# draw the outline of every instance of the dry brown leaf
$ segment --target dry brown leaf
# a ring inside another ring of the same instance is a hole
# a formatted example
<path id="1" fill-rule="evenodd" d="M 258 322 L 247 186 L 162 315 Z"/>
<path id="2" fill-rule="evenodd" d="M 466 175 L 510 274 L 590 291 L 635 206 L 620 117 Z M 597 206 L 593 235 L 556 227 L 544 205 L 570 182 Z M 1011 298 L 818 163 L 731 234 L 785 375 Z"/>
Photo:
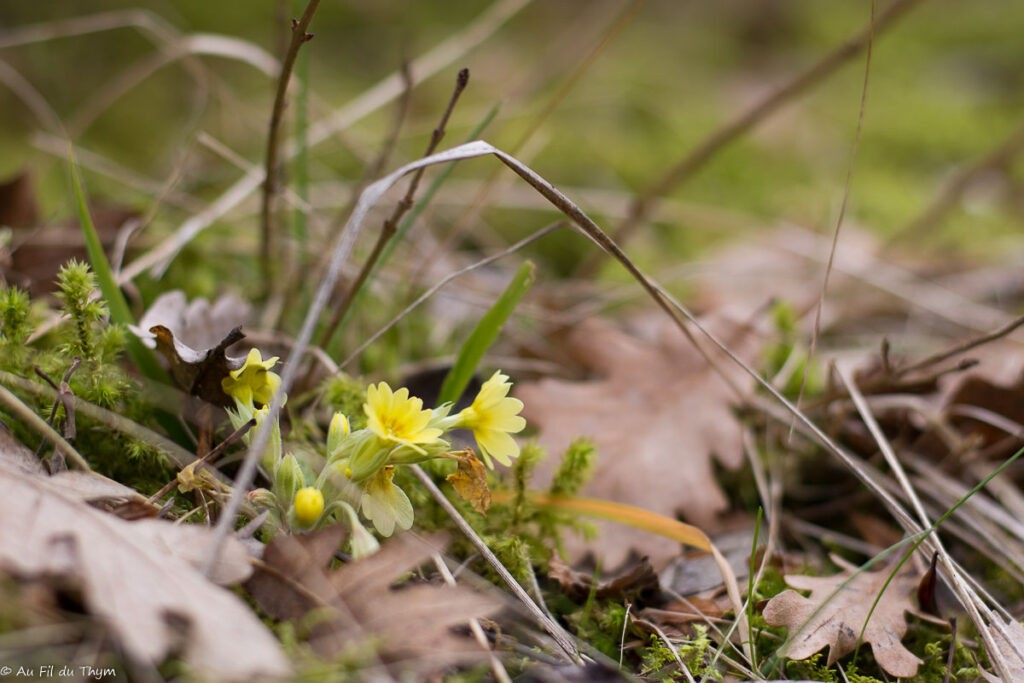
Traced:
<path id="1" fill-rule="evenodd" d="M 455 453 L 459 469 L 445 478 L 453 487 L 459 496 L 468 503 L 480 514 L 486 514 L 492 499 L 492 495 L 487 483 L 486 472 L 483 465 L 472 450 Z"/>
<path id="2" fill-rule="evenodd" d="M 64 470 L 49 477 L 45 468 L 35 454 L 0 425 L 0 459 L 7 468 L 13 467 L 24 474 L 44 477 L 48 485 L 58 489 L 67 497 L 85 502 L 104 510 L 113 511 L 123 518 L 128 510 L 134 519 L 155 516 L 160 509 L 133 489 L 97 473 Z"/>
<path id="3" fill-rule="evenodd" d="M 904 613 L 914 609 L 911 599 L 917 589 L 919 578 L 907 570 L 900 571 L 893 579 L 875 606 L 875 601 L 889 579 L 890 571 L 862 572 L 847 569 L 839 574 L 828 577 L 813 577 L 787 574 L 785 582 L 797 589 L 811 591 L 810 597 L 805 597 L 793 590 L 787 590 L 772 598 L 764 608 L 763 615 L 769 625 L 788 627 L 791 636 L 781 652 L 787 657 L 796 660 L 806 659 L 825 647 L 829 647 L 828 666 L 854 650 L 863 631 L 863 642 L 870 645 L 876 661 L 888 673 L 897 677 L 913 677 L 922 661 L 902 645 L 901 640 L 907 629 Z"/>
<path id="4" fill-rule="evenodd" d="M 563 591 L 570 599 L 581 603 L 589 598 L 592 593 L 597 599 L 609 599 L 617 601 L 627 600 L 632 603 L 641 602 L 641 606 L 654 600 L 661 592 L 658 576 L 647 559 L 643 558 L 615 576 L 594 582 L 596 577 L 591 573 L 578 571 L 553 557 L 549 564 L 548 577 L 557 582 Z"/>
<path id="5" fill-rule="evenodd" d="M 176 384 L 191 395 L 223 407 L 233 406 L 234 402 L 222 389 L 222 380 L 232 371 L 241 368 L 245 359 L 227 357 L 226 349 L 246 337 L 238 327 L 234 328 L 214 347 L 198 351 L 176 339 L 170 329 L 158 324 L 150 329 L 156 339 L 156 348 L 168 362 L 170 373 Z"/>
<path id="6" fill-rule="evenodd" d="M 4 424 L 0 420 L 0 460 L 8 468 L 15 468 L 23 474 L 39 476 L 47 476 L 47 470 L 40 460 L 32 451 L 13 436 Z"/>
<path id="7" fill-rule="evenodd" d="M 130 657 L 153 665 L 178 652 L 195 670 L 216 679 L 235 680 L 264 676 L 285 676 L 290 668 L 277 642 L 250 610 L 231 593 L 212 584 L 195 567 L 209 547 L 210 529 L 153 520 L 130 523 L 99 511 L 70 496 L 44 478 L 23 473 L 5 457 L 0 457 L 0 564 L 0 571 L 25 579 L 57 577 L 79 584 L 88 611 L 104 621 Z M 249 571 L 248 559 L 241 544 L 231 538 L 215 569 L 213 578 L 226 582 L 239 582 Z"/>
<path id="8" fill-rule="evenodd" d="M 738 398 L 729 384 L 669 321 L 658 317 L 651 338 L 645 339 L 625 333 L 598 319 L 585 320 L 572 331 L 568 340 L 569 353 L 602 378 L 584 383 L 550 379 L 519 385 L 516 396 L 524 401 L 524 417 L 540 429 L 539 442 L 556 457 L 577 437 L 588 436 L 597 444 L 599 457 L 594 476 L 582 492 L 586 495 L 634 505 L 671 517 L 680 514 L 699 526 L 712 527 L 718 514 L 727 508 L 727 499 L 715 480 L 712 459 L 733 470 L 742 463 L 742 433 L 731 407 Z M 626 559 L 631 549 L 648 556 L 657 568 L 679 551 L 677 542 L 606 524 L 595 547 L 607 566 L 616 566 Z M 751 360 L 762 345 L 757 335 L 748 328 L 718 318 L 708 324 L 739 357 Z M 744 390 L 750 383 L 748 376 L 720 353 L 708 352 L 735 385 Z"/>
<path id="9" fill-rule="evenodd" d="M 471 618 L 487 616 L 502 607 L 495 598 L 460 586 L 441 586 L 413 582 L 397 587 L 392 586 L 402 576 L 428 561 L 432 554 L 439 551 L 436 540 L 432 543 L 409 534 L 402 534 L 387 542 L 378 553 L 333 571 L 323 568 L 330 556 L 324 549 L 336 548 L 341 536 L 329 528 L 311 536 L 278 536 L 268 545 L 264 560 L 270 570 L 257 572 L 247 585 L 252 596 L 269 615 L 281 619 L 297 619 L 316 609 L 318 618 L 309 638 L 310 645 L 322 656 L 329 657 L 366 638 L 378 640 L 382 661 L 415 664 L 419 673 L 438 670 L 458 662 L 477 661 L 485 654 L 475 642 L 452 631 L 451 627 L 466 624 Z"/>

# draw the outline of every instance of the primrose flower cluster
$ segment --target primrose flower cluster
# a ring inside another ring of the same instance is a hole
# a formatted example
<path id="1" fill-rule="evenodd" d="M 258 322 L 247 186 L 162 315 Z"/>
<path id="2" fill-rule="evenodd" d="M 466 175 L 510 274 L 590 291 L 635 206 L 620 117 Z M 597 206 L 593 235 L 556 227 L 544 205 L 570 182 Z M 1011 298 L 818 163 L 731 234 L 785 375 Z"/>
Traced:
<path id="1" fill-rule="evenodd" d="M 486 465 L 493 468 L 493 460 L 508 466 L 520 451 L 511 435 L 525 428 L 521 401 L 508 396 L 511 386 L 508 376 L 497 371 L 484 383 L 471 406 L 453 415 L 451 402 L 429 410 L 405 388 L 394 390 L 384 381 L 367 387 L 364 408 L 366 427 L 353 431 L 345 414 L 335 412 L 327 434 L 324 463 L 318 473 L 291 453 L 284 454 L 279 424 L 274 424 L 266 451 L 261 456 L 261 464 L 273 482 L 271 491 L 257 490 L 249 498 L 278 511 L 290 527 L 306 531 L 335 518 L 346 522 L 352 530 L 352 553 L 357 556 L 371 553 L 378 547 L 375 539 L 362 524 L 360 517 L 370 522 L 381 536 L 389 536 L 397 529 L 410 529 L 415 515 L 409 497 L 394 481 L 396 468 L 439 458 L 453 458 L 450 441 L 443 438 L 454 429 L 471 430 Z M 281 381 L 272 370 L 278 358 L 263 360 L 258 350 L 252 350 L 243 366 L 223 380 L 222 389 L 234 399 L 235 409 L 227 411 L 236 429 L 255 417 L 258 427 L 267 419 L 268 406 Z M 252 430 L 244 438 L 251 440 Z"/>

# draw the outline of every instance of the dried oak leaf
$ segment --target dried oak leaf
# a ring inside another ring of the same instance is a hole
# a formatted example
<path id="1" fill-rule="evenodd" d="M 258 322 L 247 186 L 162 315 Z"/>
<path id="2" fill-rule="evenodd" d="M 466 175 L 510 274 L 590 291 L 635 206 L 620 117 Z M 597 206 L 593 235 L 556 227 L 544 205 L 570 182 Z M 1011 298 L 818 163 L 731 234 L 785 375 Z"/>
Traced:
<path id="1" fill-rule="evenodd" d="M 523 416 L 540 429 L 539 442 L 552 454 L 561 453 L 574 438 L 585 436 L 593 439 L 600 455 L 594 474 L 581 494 L 635 505 L 673 518 L 679 513 L 698 526 L 713 526 L 718 514 L 727 508 L 727 500 L 715 479 L 712 459 L 733 470 L 742 463 L 742 430 L 731 409 L 737 397 L 731 386 L 663 315 L 655 320 L 647 339 L 626 333 L 599 319 L 587 319 L 571 331 L 567 340 L 568 352 L 600 378 L 592 381 L 574 382 L 550 378 L 517 386 L 517 395 L 524 403 Z M 596 550 L 608 567 L 623 563 L 631 550 L 649 557 L 656 568 L 679 552 L 679 544 L 664 538 L 641 534 L 621 526 L 606 524 L 596 544 L 583 548 L 569 546 L 570 555 L 583 550 Z M 749 327 L 719 318 L 703 322 L 741 358 L 751 362 L 763 345 L 760 337 Z M 702 346 L 734 385 L 745 391 L 750 385 L 749 376 L 703 339 Z"/>
<path id="2" fill-rule="evenodd" d="M 160 508 L 133 489 L 97 473 L 67 470 L 49 476 L 46 469 L 33 452 L 20 442 L 0 423 L 0 459 L 4 468 L 14 468 L 23 474 L 46 478 L 47 484 L 58 489 L 66 497 L 88 503 L 94 507 L 111 512 L 124 519 L 137 519 L 156 516 Z"/>
<path id="3" fill-rule="evenodd" d="M 377 643 L 379 656 L 385 662 L 417 667 L 417 672 L 435 671 L 457 663 L 478 661 L 485 654 L 476 642 L 451 630 L 477 617 L 486 617 L 502 607 L 497 598 L 462 587 L 410 582 L 394 587 L 398 579 L 426 562 L 441 548 L 438 539 L 423 539 L 404 533 L 387 542 L 379 552 L 333 571 L 325 568 L 344 533 L 335 525 L 308 536 L 279 535 L 267 547 L 263 560 L 268 569 L 258 570 L 245 587 L 268 615 L 278 619 L 300 619 L 315 609 L 316 619 L 308 639 L 312 649 L 323 657 L 332 657 L 358 642 L 371 638 Z"/>
<path id="4" fill-rule="evenodd" d="M 196 396 L 210 403 L 224 407 L 234 406 L 233 400 L 224 392 L 221 382 L 232 371 L 241 368 L 245 359 L 228 357 L 226 352 L 228 348 L 245 337 L 238 326 L 233 329 L 215 346 L 202 351 L 198 351 L 176 339 L 170 329 L 162 325 L 156 325 L 149 329 L 155 336 L 157 350 L 167 359 L 170 373 L 176 384 L 191 395 Z"/>
<path id="5" fill-rule="evenodd" d="M 0 572 L 24 579 L 57 578 L 79 585 L 87 610 L 106 623 L 129 657 L 153 665 L 176 653 L 198 672 L 217 680 L 238 680 L 259 677 L 284 677 L 290 669 L 277 641 L 243 602 L 202 575 L 196 567 L 207 551 L 212 534 L 208 528 L 151 520 L 128 522 L 92 508 L 42 477 L 26 474 L 0 453 L 0 553 Z M 211 578 L 230 584 L 243 580 L 250 570 L 247 555 L 239 542 L 230 539 Z"/>
<path id="6" fill-rule="evenodd" d="M 487 483 L 486 472 L 483 465 L 472 450 L 467 450 L 456 454 L 458 470 L 445 478 L 456 491 L 460 497 L 471 505 L 479 514 L 486 515 L 492 500 L 492 495 Z"/>
<path id="7" fill-rule="evenodd" d="M 904 613 L 914 609 L 911 599 L 917 589 L 919 577 L 907 570 L 899 572 L 886 587 L 890 571 L 860 572 L 849 567 L 837 575 L 826 577 L 786 575 L 786 582 L 795 588 L 812 592 L 810 597 L 805 597 L 793 590 L 787 590 L 772 598 L 763 609 L 763 616 L 769 625 L 788 627 L 791 636 L 781 653 L 793 660 L 805 659 L 829 646 L 828 666 L 854 650 L 863 631 L 863 642 L 870 644 L 876 661 L 888 673 L 897 677 L 914 677 L 922 661 L 902 645 L 901 640 L 907 629 Z M 884 587 L 885 591 L 875 605 L 876 598 Z"/>

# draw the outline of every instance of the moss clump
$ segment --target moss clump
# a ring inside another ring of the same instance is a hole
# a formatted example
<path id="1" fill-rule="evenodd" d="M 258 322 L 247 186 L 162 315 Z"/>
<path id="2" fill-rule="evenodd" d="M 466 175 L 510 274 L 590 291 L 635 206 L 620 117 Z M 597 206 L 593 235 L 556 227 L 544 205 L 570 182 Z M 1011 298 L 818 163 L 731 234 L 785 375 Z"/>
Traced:
<path id="1" fill-rule="evenodd" d="M 327 379 L 322 388 L 322 400 L 331 410 L 343 413 L 348 419 L 352 430 L 356 431 L 365 427 L 366 419 L 363 409 L 363 405 L 366 399 L 366 384 L 360 380 L 343 373 Z"/>
<path id="2" fill-rule="evenodd" d="M 153 411 L 141 398 L 137 385 L 119 363 L 128 335 L 125 327 L 109 323 L 106 303 L 96 296 L 96 280 L 88 265 L 73 260 L 61 268 L 58 275 L 56 296 L 63 323 L 30 343 L 35 324 L 32 301 L 25 291 L 0 285 L 0 368 L 11 376 L 40 385 L 39 391 L 21 391 L 10 383 L 24 401 L 45 419 L 50 419 L 55 428 L 62 431 L 73 420 L 76 434 L 71 441 L 96 470 L 141 490 L 151 490 L 163 484 L 169 475 L 166 463 L 158 450 L 147 444 L 112 430 L 105 424 L 81 414 L 67 414 L 52 385 L 64 384 L 76 398 L 138 422 L 148 422 Z M 36 444 L 41 438 L 23 426 L 21 421 L 1 415 L 23 443 Z"/>

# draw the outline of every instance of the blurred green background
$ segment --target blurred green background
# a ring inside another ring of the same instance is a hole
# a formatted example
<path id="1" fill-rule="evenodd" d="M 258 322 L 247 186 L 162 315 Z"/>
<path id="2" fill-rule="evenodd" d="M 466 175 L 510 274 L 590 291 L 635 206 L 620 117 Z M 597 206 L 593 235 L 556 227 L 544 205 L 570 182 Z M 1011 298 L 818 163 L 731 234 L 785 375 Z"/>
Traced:
<path id="1" fill-rule="evenodd" d="M 472 83 L 452 117 L 445 145 L 461 142 L 495 105 L 501 109 L 482 137 L 519 155 L 610 227 L 619 222 L 630 197 L 650 185 L 717 128 L 866 26 L 873 6 L 862 0 L 701 3 L 664 0 L 633 3 L 580 0 L 557 2 L 392 2 L 323 2 L 313 22 L 314 40 L 307 45 L 310 119 L 315 122 L 350 104 L 398 68 L 448 41 L 464 40 L 480 15 L 505 9 L 509 17 L 475 47 L 434 75 L 417 80 L 389 169 L 419 156 L 447 101 L 458 67 L 470 67 Z M 146 239 L 153 244 L 237 180 L 242 172 L 226 155 L 261 165 L 274 80 L 249 63 L 216 55 L 177 59 L 167 56 L 202 34 L 230 38 L 230 49 L 264 57 L 282 54 L 288 17 L 301 14 L 302 5 L 262 0 L 237 3 L 199 1 L 81 2 L 59 1 L 0 5 L 0 174 L 31 168 L 38 177 L 45 217 L 69 214 L 62 145 L 42 110 L 48 110 L 66 126 L 78 150 L 91 194 L 150 213 Z M 951 174 L 1000 146 L 1024 120 L 1024 4 L 933 0 L 920 3 L 878 37 L 873 49 L 861 143 L 851 162 L 865 74 L 863 53 L 713 158 L 694 179 L 672 190 L 660 211 L 629 245 L 632 253 L 648 267 L 697 255 L 703 247 L 789 220 L 825 232 L 834 224 L 848 170 L 854 164 L 847 218 L 886 235 L 898 234 L 921 212 Z M 1018 239 L 1024 207 L 1021 161 L 1014 155 L 970 187 L 949 215 L 905 243 L 914 250 L 951 248 L 985 256 L 999 255 Z M 390 134 L 397 107 L 392 100 L 311 149 L 308 169 L 315 208 L 332 221 Z M 506 242 L 551 220 L 550 210 L 520 183 L 503 178 L 471 231 L 473 243 Z M 496 171 L 493 161 L 465 163 L 438 200 L 433 220 L 456 223 Z M 202 238 L 239 255 L 250 249 L 257 204 L 254 196 Z M 589 247 L 571 235 L 550 240 L 538 255 L 558 272 L 568 273 Z M 87 18 L 104 29 L 75 35 L 57 35 Z M 197 276 L 191 288 L 209 291 L 215 284 Z"/>

